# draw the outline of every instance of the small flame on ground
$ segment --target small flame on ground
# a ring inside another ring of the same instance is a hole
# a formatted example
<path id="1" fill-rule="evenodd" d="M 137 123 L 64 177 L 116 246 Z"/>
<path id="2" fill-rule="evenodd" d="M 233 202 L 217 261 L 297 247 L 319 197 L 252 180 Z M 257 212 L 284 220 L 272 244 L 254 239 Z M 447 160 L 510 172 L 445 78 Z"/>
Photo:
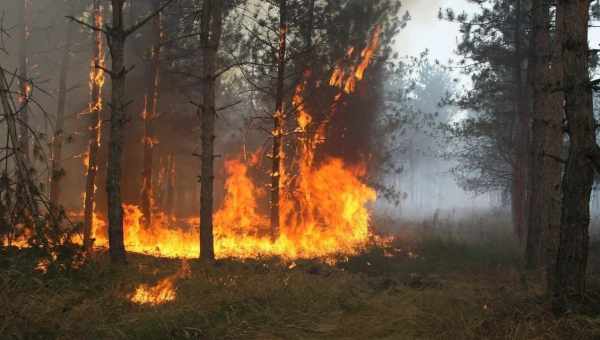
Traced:
<path id="1" fill-rule="evenodd" d="M 152 286 L 145 284 L 140 284 L 133 293 L 129 297 L 130 301 L 137 304 L 148 305 L 159 305 L 175 300 L 176 294 L 175 283 L 179 280 L 191 277 L 191 270 L 189 264 L 186 260 L 183 260 L 180 268 L 177 273 L 160 280 L 156 285 Z"/>

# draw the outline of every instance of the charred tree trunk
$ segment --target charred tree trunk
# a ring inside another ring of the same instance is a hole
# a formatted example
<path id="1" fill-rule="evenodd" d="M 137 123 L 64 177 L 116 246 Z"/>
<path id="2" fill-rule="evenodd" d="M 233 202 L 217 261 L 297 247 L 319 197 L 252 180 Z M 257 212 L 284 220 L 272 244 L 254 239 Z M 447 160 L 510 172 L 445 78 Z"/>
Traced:
<path id="1" fill-rule="evenodd" d="M 590 212 L 589 206 L 594 174 L 592 161 L 597 149 L 595 138 L 595 124 L 593 115 L 592 94 L 589 78 L 588 51 L 589 0 L 559 0 L 558 9 L 560 20 L 558 24 L 561 36 L 563 71 L 563 85 L 565 100 L 565 111 L 568 123 L 569 151 L 563 182 L 562 219 L 554 284 L 554 303 L 555 311 L 562 312 L 568 309 L 569 305 L 582 297 L 585 291 L 585 280 L 588 256 Z"/>
<path id="2" fill-rule="evenodd" d="M 529 112 L 527 94 L 525 93 L 526 89 L 521 62 L 522 62 L 523 16 L 522 0 L 517 0 L 516 5 L 516 16 L 514 37 L 515 43 L 514 69 L 515 95 L 515 116 L 513 128 L 513 148 L 512 181 L 512 209 L 515 232 L 520 241 L 525 241 L 527 218 L 526 219 L 527 186 L 528 150 L 529 138 Z"/>
<path id="3" fill-rule="evenodd" d="M 154 18 L 153 22 L 152 31 L 153 45 L 151 49 L 148 76 L 148 88 L 146 98 L 144 117 L 144 146 L 143 161 L 141 209 L 144 216 L 144 222 L 146 226 L 152 226 L 152 213 L 154 197 L 153 186 L 153 154 L 155 141 L 153 121 L 157 113 L 159 91 L 160 71 L 160 58 L 162 35 L 161 15 L 159 14 Z M 156 8 L 160 7 L 158 1 L 154 2 Z"/>
<path id="4" fill-rule="evenodd" d="M 59 204 L 61 190 L 60 181 L 64 175 L 64 171 L 62 167 L 62 149 L 64 138 L 64 127 L 67 93 L 67 81 L 71 58 L 71 52 L 73 41 L 74 28 L 67 24 L 66 31 L 66 43 L 61 65 L 58 94 L 58 103 L 52 148 L 51 179 L 51 183 L 50 198 L 51 202 L 54 206 L 58 206 Z"/>
<path id="5" fill-rule="evenodd" d="M 104 81 L 104 70 L 100 69 L 104 64 L 104 49 L 102 41 L 102 32 L 98 31 L 94 31 L 93 42 L 93 52 L 90 77 L 90 83 L 91 95 L 89 109 L 90 114 L 88 126 L 88 145 L 87 156 L 88 160 L 86 178 L 86 183 L 84 201 L 84 249 L 89 251 L 93 245 L 92 232 L 94 215 L 96 184 L 96 178 L 98 167 L 98 153 L 100 145 L 101 120 L 102 102 L 102 88 Z M 100 28 L 103 23 L 102 10 L 98 0 L 94 0 L 93 6 L 94 26 Z"/>
<path id="6" fill-rule="evenodd" d="M 213 218 L 214 152 L 216 108 L 215 95 L 217 84 L 216 75 L 217 55 L 220 42 L 222 26 L 222 2 L 218 0 L 205 0 L 202 12 L 202 29 L 200 41 L 202 46 L 203 72 L 202 76 L 203 96 L 201 111 L 201 137 L 202 150 L 200 183 L 201 187 L 200 212 L 200 258 L 207 260 L 214 260 L 215 256 L 214 251 Z"/>
<path id="7" fill-rule="evenodd" d="M 272 133 L 273 143 L 272 153 L 271 188 L 271 212 L 270 216 L 271 224 L 271 236 L 273 240 L 277 239 L 279 235 L 280 223 L 280 181 L 282 173 L 283 143 L 285 110 L 284 109 L 284 83 L 285 77 L 287 34 L 287 7 L 286 0 L 280 0 L 279 5 L 280 14 L 279 35 L 279 47 L 277 53 L 277 71 L 278 71 L 276 83 L 275 111 L 272 116 L 273 120 L 273 129 Z"/>
<path id="8" fill-rule="evenodd" d="M 126 122 L 125 111 L 125 86 L 126 74 L 124 57 L 126 36 L 123 20 L 123 10 L 124 0 L 112 0 L 113 21 L 107 36 L 112 60 L 111 80 L 112 84 L 110 125 L 110 134 L 108 150 L 107 182 L 106 186 L 108 201 L 109 241 L 109 249 L 111 261 L 115 263 L 126 263 L 123 230 L 123 213 L 121 193 L 121 187 L 123 140 L 123 130 Z"/>

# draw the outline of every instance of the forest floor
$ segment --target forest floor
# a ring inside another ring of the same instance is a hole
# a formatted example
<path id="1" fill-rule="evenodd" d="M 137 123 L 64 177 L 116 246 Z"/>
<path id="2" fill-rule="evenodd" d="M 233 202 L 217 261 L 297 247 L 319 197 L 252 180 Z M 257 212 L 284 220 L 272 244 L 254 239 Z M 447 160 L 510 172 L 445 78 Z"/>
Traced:
<path id="1" fill-rule="evenodd" d="M 182 261 L 130 254 L 128 266 L 116 269 L 108 264 L 106 254 L 101 254 L 81 269 L 68 273 L 39 273 L 32 270 L 25 271 L 24 256 L 13 253 L 0 257 L 0 338 L 7 339 L 476 339 L 600 339 L 600 303 L 590 304 L 589 311 L 569 314 L 558 320 L 552 315 L 539 279 L 525 279 L 521 273 L 517 248 L 512 240 L 499 232 L 474 242 L 444 234 L 422 234 L 406 231 L 389 247 L 375 247 L 330 266 L 318 261 L 296 261 L 292 263 L 271 259 L 246 261 L 222 260 L 212 266 L 190 260 L 191 277 L 176 282 L 176 300 L 158 306 L 136 305 L 127 298 L 140 283 L 153 284 L 178 271 Z M 593 243 L 589 283 L 592 301 L 600 289 L 600 243 Z"/>

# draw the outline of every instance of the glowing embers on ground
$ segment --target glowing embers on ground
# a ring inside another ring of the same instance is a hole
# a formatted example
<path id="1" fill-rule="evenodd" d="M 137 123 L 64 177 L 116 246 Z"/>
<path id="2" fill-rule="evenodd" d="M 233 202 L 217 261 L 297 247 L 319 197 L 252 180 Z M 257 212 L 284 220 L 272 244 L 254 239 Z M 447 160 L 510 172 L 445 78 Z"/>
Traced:
<path id="1" fill-rule="evenodd" d="M 175 300 L 176 294 L 175 283 L 179 280 L 191 277 L 191 271 L 188 261 L 183 260 L 180 268 L 177 273 L 160 280 L 156 285 L 150 286 L 146 284 L 140 284 L 133 293 L 129 296 L 129 300 L 137 304 L 158 305 L 166 303 Z"/>

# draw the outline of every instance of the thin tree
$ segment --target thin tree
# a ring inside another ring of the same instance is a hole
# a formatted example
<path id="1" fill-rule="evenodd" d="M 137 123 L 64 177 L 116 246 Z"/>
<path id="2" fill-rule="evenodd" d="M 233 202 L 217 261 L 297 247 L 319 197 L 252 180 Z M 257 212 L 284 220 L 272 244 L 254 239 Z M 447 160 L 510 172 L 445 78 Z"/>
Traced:
<path id="1" fill-rule="evenodd" d="M 66 40 L 60 69 L 57 110 L 52 147 L 51 174 L 51 181 L 50 200 L 53 205 L 58 206 L 60 198 L 61 188 L 60 182 L 64 174 L 62 166 L 62 150 L 64 139 L 64 130 L 65 114 L 67 98 L 67 91 L 68 73 L 70 66 L 72 50 L 74 30 L 70 25 L 66 25 Z M 73 7 L 71 4 L 71 12 L 73 12 Z"/>
<path id="2" fill-rule="evenodd" d="M 286 0 L 279 0 L 279 41 L 277 55 L 277 71 L 275 101 L 275 110 L 272 115 L 273 125 L 272 137 L 273 139 L 272 150 L 271 189 L 271 212 L 270 216 L 271 226 L 271 236 L 273 240 L 277 239 L 279 235 L 280 223 L 280 206 L 281 180 L 283 168 L 283 144 L 285 113 L 284 111 L 285 81 L 286 54 L 287 40 L 287 7 Z"/>
<path id="3" fill-rule="evenodd" d="M 31 91 L 31 85 L 28 78 L 29 58 L 29 43 L 31 34 L 32 22 L 32 5 L 31 0 L 20 0 L 18 14 L 20 22 L 18 26 L 18 36 L 20 43 L 18 51 L 19 69 L 20 102 L 21 106 L 19 111 L 20 115 L 20 149 L 25 153 L 25 157 L 30 157 L 29 126 L 29 102 L 28 98 Z"/>
<path id="4" fill-rule="evenodd" d="M 515 91 L 514 104 L 515 115 L 513 123 L 512 188 L 512 197 L 511 202 L 515 232 L 521 241 L 525 241 L 525 237 L 527 221 L 526 213 L 527 211 L 527 181 L 529 130 L 529 115 L 526 81 L 524 78 L 522 65 L 523 57 L 524 15 L 522 0 L 516 0 L 515 8 L 516 14 L 513 40 L 514 38 L 515 49 L 513 71 L 513 80 L 515 84 L 514 91 Z"/>
<path id="5" fill-rule="evenodd" d="M 202 83 L 201 128 L 201 142 L 202 148 L 200 185 L 201 183 L 200 214 L 200 257 L 205 260 L 214 260 L 213 210 L 214 154 L 215 127 L 216 111 L 215 94 L 217 86 L 216 70 L 217 62 L 217 55 L 219 48 L 222 30 L 223 3 L 218 0 L 205 0 L 203 4 L 200 40 L 203 62 Z"/>
<path id="6" fill-rule="evenodd" d="M 95 67 L 102 67 L 105 73 L 111 77 L 110 132 L 108 147 L 107 181 L 106 186 L 108 202 L 108 219 L 109 253 L 112 263 L 126 263 L 126 254 L 124 244 L 123 219 L 123 211 L 121 193 L 122 159 L 124 136 L 124 128 L 127 121 L 126 108 L 126 94 L 125 87 L 127 74 L 132 68 L 125 68 L 125 44 L 128 37 L 157 15 L 174 0 L 168 0 L 156 10 L 129 28 L 125 28 L 123 11 L 126 0 L 112 0 L 112 24 L 101 27 L 93 26 L 72 17 L 71 19 L 93 30 L 103 32 L 106 37 L 110 51 L 112 66 L 110 70 L 99 65 Z"/>
<path id="7" fill-rule="evenodd" d="M 102 90 L 105 74 L 102 68 L 104 65 L 104 49 L 102 36 L 102 32 L 97 29 L 93 32 L 92 42 L 93 46 L 92 62 L 90 74 L 90 98 L 89 111 L 87 164 L 86 181 L 84 201 L 84 249 L 89 251 L 93 245 L 92 232 L 95 202 L 96 184 L 96 179 L 98 168 L 98 152 L 100 147 L 101 113 L 103 109 L 102 98 Z M 94 27 L 99 28 L 103 26 L 103 11 L 100 5 L 100 0 L 93 0 L 93 13 Z"/>
<path id="8" fill-rule="evenodd" d="M 148 86 L 146 93 L 145 104 L 145 110 L 143 114 L 144 124 L 144 141 L 143 164 L 141 202 L 141 207 L 144 218 L 144 222 L 146 226 L 152 226 L 153 190 L 153 157 L 155 141 L 153 122 L 157 114 L 160 79 L 160 64 L 162 36 L 162 24 L 161 13 L 154 17 L 151 30 L 152 42 L 152 46 L 150 50 L 150 59 L 148 65 L 148 78 L 147 82 Z M 160 1 L 153 1 L 153 8 L 156 10 L 160 5 Z"/>

